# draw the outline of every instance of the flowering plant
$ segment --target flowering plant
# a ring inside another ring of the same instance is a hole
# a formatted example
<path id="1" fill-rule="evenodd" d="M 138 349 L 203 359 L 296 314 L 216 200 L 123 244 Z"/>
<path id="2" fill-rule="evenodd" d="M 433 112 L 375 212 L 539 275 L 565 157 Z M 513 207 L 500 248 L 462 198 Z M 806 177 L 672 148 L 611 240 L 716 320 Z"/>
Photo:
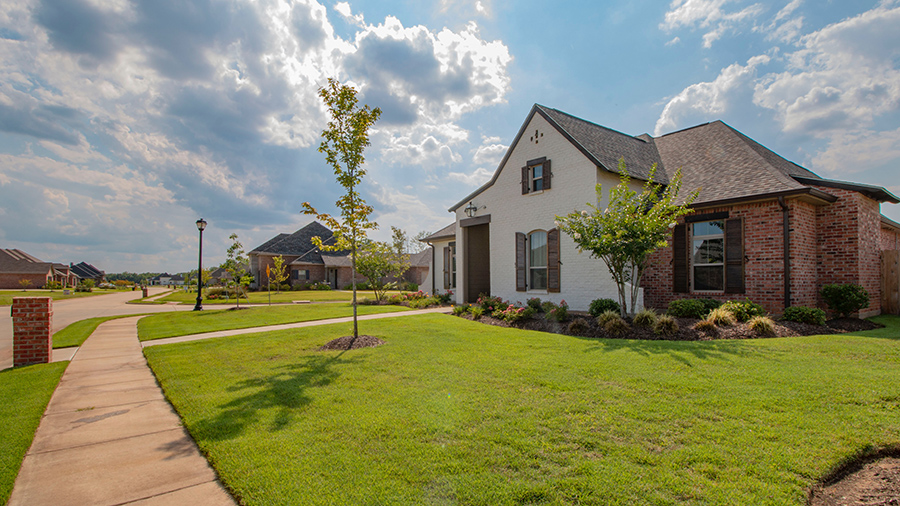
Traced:
<path id="1" fill-rule="evenodd" d="M 533 309 L 529 307 L 520 307 L 510 303 L 505 308 L 501 308 L 494 311 L 493 316 L 496 318 L 501 319 L 509 323 L 512 323 L 530 318 L 535 314 Z"/>
<path id="2" fill-rule="evenodd" d="M 562 322 L 568 319 L 568 309 L 569 307 L 565 300 L 562 300 L 559 305 L 550 310 L 547 314 L 547 318 L 560 322 Z"/>

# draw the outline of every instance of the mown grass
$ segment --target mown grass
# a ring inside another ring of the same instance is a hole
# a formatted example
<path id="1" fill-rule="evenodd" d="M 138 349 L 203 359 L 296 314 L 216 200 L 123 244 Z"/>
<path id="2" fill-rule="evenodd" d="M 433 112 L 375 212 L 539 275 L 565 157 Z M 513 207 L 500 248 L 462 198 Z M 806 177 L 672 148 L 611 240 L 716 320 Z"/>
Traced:
<path id="1" fill-rule="evenodd" d="M 900 317 L 881 317 L 889 328 L 868 333 L 738 341 L 686 342 L 596 340 L 486 326 L 440 314 L 362 322 L 361 333 L 383 337 L 385 346 L 340 353 L 314 351 L 324 343 L 347 333 L 346 326 L 324 326 L 148 348 L 146 354 L 169 399 L 226 484 L 247 505 L 294 504 L 460 504 L 473 505 L 570 504 L 805 505 L 807 488 L 860 449 L 900 444 Z"/>
<path id="2" fill-rule="evenodd" d="M 6 290 L 0 291 L 0 306 L 8 306 L 12 304 L 12 299 L 16 297 L 50 297 L 54 300 L 62 300 L 66 299 L 87 297 L 119 292 L 116 290 L 104 290 L 95 288 L 92 292 L 74 292 L 74 289 L 70 289 L 70 293 L 66 295 L 61 288 L 53 291 L 38 289 L 30 289 L 26 291 L 18 290 Z"/>
<path id="3" fill-rule="evenodd" d="M 8 369 L 0 372 L 0 504 L 6 504 L 25 455 L 32 442 L 36 430 L 52 394 L 68 362 L 61 362 Z"/>
<path id="4" fill-rule="evenodd" d="M 121 315 L 91 318 L 72 323 L 59 331 L 53 334 L 53 348 L 61 348 L 77 346 L 81 346 L 86 339 L 93 333 L 100 324 L 110 320 L 135 316 L 133 313 L 128 315 Z"/>
<path id="5" fill-rule="evenodd" d="M 252 307 L 237 311 L 224 309 L 220 310 L 205 310 L 201 312 L 188 311 L 159 313 L 138 320 L 138 333 L 140 340 L 144 341 L 192 334 L 254 327 L 352 316 L 352 307 L 348 304 L 308 304 L 265 307 Z M 405 311 L 409 308 L 402 306 L 358 306 L 358 315 Z"/>
<path id="6" fill-rule="evenodd" d="M 301 291 L 293 291 L 271 292 L 271 303 L 289 303 L 296 300 L 303 300 L 315 302 L 326 301 L 352 301 L 352 291 L 332 290 L 305 290 Z M 194 304 L 197 296 L 195 292 L 176 291 L 157 300 L 158 303 L 175 302 Z M 249 299 L 241 298 L 241 304 L 269 304 L 269 292 L 249 292 Z M 210 300 L 204 297 L 203 305 L 235 305 L 235 300 L 232 296 L 227 303 L 224 298 Z M 366 298 L 375 299 L 374 291 L 358 291 L 356 296 L 359 300 Z M 401 292 L 388 292 L 388 295 Z"/>

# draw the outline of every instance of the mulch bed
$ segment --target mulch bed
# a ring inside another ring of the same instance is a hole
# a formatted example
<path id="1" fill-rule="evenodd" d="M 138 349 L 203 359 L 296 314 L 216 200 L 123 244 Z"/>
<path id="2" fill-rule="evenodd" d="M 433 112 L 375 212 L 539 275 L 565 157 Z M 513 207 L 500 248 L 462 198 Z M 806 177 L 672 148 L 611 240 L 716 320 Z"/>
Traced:
<path id="1" fill-rule="evenodd" d="M 887 456 L 861 463 L 841 473 L 838 478 L 813 488 L 810 495 L 809 506 L 900 506 L 900 459 L 895 451 L 893 456 Z"/>
<path id="2" fill-rule="evenodd" d="M 627 332 L 617 335 L 611 334 L 597 324 L 595 319 L 586 313 L 570 312 L 570 318 L 564 322 L 558 322 L 546 319 L 543 314 L 538 314 L 534 318 L 512 324 L 489 316 L 482 316 L 478 321 L 485 324 L 506 327 L 513 327 L 522 329 L 595 338 L 696 341 L 782 337 L 844 333 L 881 328 L 882 325 L 866 320 L 847 318 L 830 320 L 823 326 L 785 321 L 775 321 L 774 335 L 761 335 L 751 329 L 746 322 L 727 327 L 718 327 L 708 332 L 693 329 L 694 325 L 701 320 L 689 318 L 675 318 L 679 328 L 677 333 L 667 336 L 655 334 L 650 328 L 635 326 L 628 320 L 630 328 Z M 571 324 L 580 317 L 584 323 L 580 330 Z M 472 320 L 471 315 L 460 316 Z"/>
<path id="3" fill-rule="evenodd" d="M 352 336 L 346 336 L 335 339 L 327 343 L 318 349 L 320 351 L 333 350 L 344 351 L 354 349 L 366 348 L 379 346 L 385 344 L 384 341 L 377 337 L 369 335 L 361 335 L 356 338 Z"/>

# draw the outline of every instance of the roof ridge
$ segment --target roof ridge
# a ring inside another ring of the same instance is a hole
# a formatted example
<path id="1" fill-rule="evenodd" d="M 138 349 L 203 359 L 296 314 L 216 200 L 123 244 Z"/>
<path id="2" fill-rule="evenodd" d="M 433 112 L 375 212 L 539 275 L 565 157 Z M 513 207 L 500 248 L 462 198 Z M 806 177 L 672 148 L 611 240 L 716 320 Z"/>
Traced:
<path id="1" fill-rule="evenodd" d="M 564 115 L 574 119 L 602 129 L 611 132 L 630 138 L 643 143 L 649 143 L 649 142 L 636 136 L 631 135 L 584 119 L 554 108 L 547 107 L 539 104 L 534 104 L 538 107 L 546 111 L 553 111 Z M 559 126 L 565 130 L 565 128 L 560 125 Z"/>

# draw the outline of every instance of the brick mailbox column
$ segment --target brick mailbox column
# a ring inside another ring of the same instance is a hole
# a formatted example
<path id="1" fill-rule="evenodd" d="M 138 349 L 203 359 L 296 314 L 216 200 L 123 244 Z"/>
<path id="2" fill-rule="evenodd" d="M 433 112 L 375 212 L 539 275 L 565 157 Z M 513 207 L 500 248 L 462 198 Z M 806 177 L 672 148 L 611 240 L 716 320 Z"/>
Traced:
<path id="1" fill-rule="evenodd" d="M 13 367 L 39 363 L 49 363 L 52 358 L 52 341 L 51 334 L 52 312 L 52 299 L 48 297 L 14 297 L 11 312 L 13 324 Z"/>

